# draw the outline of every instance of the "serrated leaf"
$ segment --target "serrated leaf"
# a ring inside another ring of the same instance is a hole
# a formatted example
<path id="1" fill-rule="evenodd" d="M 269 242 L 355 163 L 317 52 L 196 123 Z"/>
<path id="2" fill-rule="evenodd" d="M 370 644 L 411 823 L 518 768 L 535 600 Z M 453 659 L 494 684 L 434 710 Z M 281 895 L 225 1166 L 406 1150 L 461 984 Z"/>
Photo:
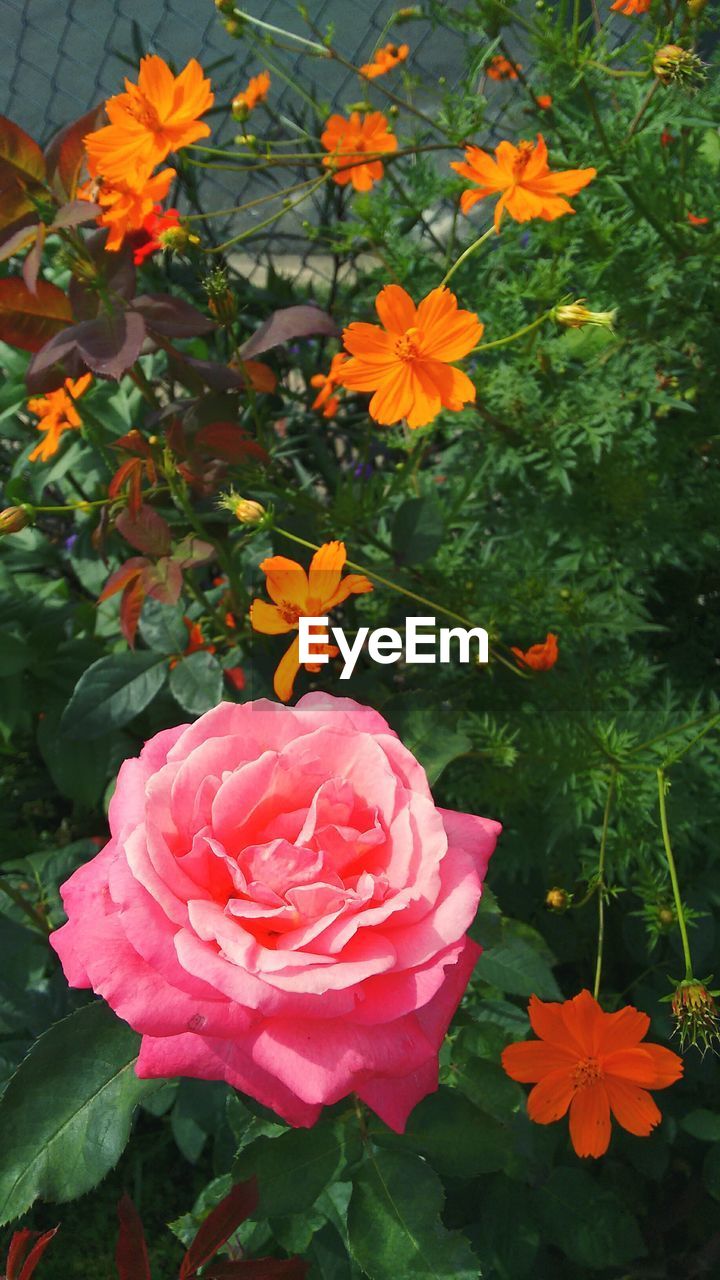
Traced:
<path id="1" fill-rule="evenodd" d="M 431 785 L 436 781 L 450 762 L 469 751 L 473 745 L 468 736 L 443 725 L 443 733 L 438 733 L 439 707 L 412 691 L 394 697 L 384 705 L 383 712 L 408 749 L 413 753 L 423 766 Z"/>
<path id="2" fill-rule="evenodd" d="M 421 1157 L 389 1151 L 376 1151 L 366 1162 L 353 1180 L 353 1189 L 348 1212 L 348 1233 L 352 1254 L 370 1280 L 448 1280 L 478 1280 L 481 1268 L 465 1237 L 444 1227 L 440 1217 L 444 1202 L 444 1190 L 437 1175 Z"/>
<path id="3" fill-rule="evenodd" d="M 439 1174 L 470 1178 L 502 1169 L 505 1163 L 509 1142 L 508 1131 L 504 1126 L 472 1105 L 461 1092 L 442 1086 L 438 1091 L 422 1100 L 412 1112 L 403 1135 L 396 1135 L 387 1130 L 371 1131 L 377 1144 L 393 1149 L 411 1148 L 426 1157 Z"/>
<path id="4" fill-rule="evenodd" d="M 317 306 L 305 304 L 275 310 L 240 349 L 239 355 L 244 359 L 257 355 L 287 342 L 310 336 L 337 336 L 337 327 L 332 317 Z"/>
<path id="5" fill-rule="evenodd" d="M 158 1087 L 159 1082 L 139 1080 L 133 1071 L 141 1038 L 99 1001 L 79 1009 L 41 1035 L 13 1077 L 0 1103 L 0 1122 L 3 1138 L 0 1148 L 0 1225 L 23 1214 L 38 1197 L 52 1201 L 65 1201 L 76 1198 L 94 1187 L 116 1163 L 127 1142 L 134 1110 L 141 1097 Z"/>
<path id="6" fill-rule="evenodd" d="M 98 738 L 127 723 L 144 709 L 164 684 L 168 674 L 165 656 L 142 651 L 106 655 L 94 663 L 81 677 L 62 716 L 61 731 L 71 738 Z"/>
<path id="7" fill-rule="evenodd" d="M 222 669 L 217 659 L 207 651 L 198 651 L 180 660 L 170 673 L 169 688 L 173 696 L 181 707 L 191 715 L 200 715 L 214 707 L 222 700 L 223 678 Z"/>
<path id="8" fill-rule="evenodd" d="M 260 1197 L 256 1217 L 282 1217 L 311 1208 L 324 1188 L 335 1178 L 344 1162 L 344 1151 L 340 1126 L 323 1123 L 309 1129 L 289 1130 L 276 1137 L 261 1137 L 242 1150 L 233 1167 L 233 1179 L 243 1180 L 256 1175 Z"/>
<path id="9" fill-rule="evenodd" d="M 476 977 L 505 993 L 527 997 L 533 994 L 545 1000 L 562 1000 L 562 995 L 545 954 L 522 937 L 514 935 L 507 926 L 500 943 L 485 950 L 478 960 L 475 971 Z"/>
<path id="10" fill-rule="evenodd" d="M 181 608 L 163 603 L 148 597 L 143 606 L 139 626 L 141 636 L 148 648 L 167 655 L 181 654 L 188 643 L 188 635 Z"/>
<path id="11" fill-rule="evenodd" d="M 23 280 L 13 277 L 0 279 L 0 340 L 29 352 L 38 352 L 48 340 L 52 338 L 72 322 L 72 314 L 69 301 L 65 293 L 49 281 L 39 280 L 35 292 L 29 289 Z"/>
<path id="12" fill-rule="evenodd" d="M 635 1220 L 620 1199 L 600 1186 L 593 1177 L 582 1168 L 555 1168 L 539 1191 L 536 1202 L 544 1229 L 544 1237 L 563 1251 L 571 1261 L 583 1267 L 604 1270 L 611 1266 L 620 1266 L 646 1256 L 647 1251 Z"/>

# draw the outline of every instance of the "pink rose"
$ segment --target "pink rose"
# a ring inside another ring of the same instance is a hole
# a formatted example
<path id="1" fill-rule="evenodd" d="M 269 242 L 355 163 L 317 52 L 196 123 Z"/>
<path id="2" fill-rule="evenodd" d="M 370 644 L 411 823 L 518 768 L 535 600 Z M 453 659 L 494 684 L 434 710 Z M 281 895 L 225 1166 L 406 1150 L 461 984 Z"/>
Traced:
<path id="1" fill-rule="evenodd" d="M 390 1127 L 401 1131 L 412 1108 L 437 1086 L 438 1051 L 481 949 L 465 935 L 475 915 L 488 861 L 501 827 L 493 820 L 436 808 L 423 769 L 378 713 L 353 701 L 318 693 L 304 696 L 294 708 L 265 701 L 219 705 L 192 724 L 160 732 L 122 766 L 110 809 L 111 840 L 91 862 L 79 868 L 62 888 L 68 922 L 51 936 L 70 985 L 91 988 L 143 1037 L 136 1071 L 140 1077 L 188 1076 L 224 1080 L 300 1127 L 314 1124 L 324 1104 L 332 1104 L 354 1090 Z"/>

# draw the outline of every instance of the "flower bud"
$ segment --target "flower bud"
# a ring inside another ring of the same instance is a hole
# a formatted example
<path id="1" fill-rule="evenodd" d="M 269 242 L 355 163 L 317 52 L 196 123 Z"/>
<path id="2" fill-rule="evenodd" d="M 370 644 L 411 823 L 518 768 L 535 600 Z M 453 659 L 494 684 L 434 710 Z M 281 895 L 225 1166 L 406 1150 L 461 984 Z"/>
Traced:
<path id="1" fill-rule="evenodd" d="M 422 17 L 422 10 L 420 6 L 404 6 L 395 12 L 392 18 L 393 23 L 401 24 Z"/>
<path id="2" fill-rule="evenodd" d="M 246 120 L 249 114 L 249 110 L 244 93 L 239 93 L 233 98 L 231 106 L 232 115 L 235 120 L 242 123 Z"/>
<path id="3" fill-rule="evenodd" d="M 682 1051 L 691 1046 L 696 1046 L 702 1055 L 709 1049 L 717 1052 L 720 1041 L 720 1022 L 717 1006 L 714 997 L 718 995 L 718 991 L 710 991 L 706 984 L 710 979 L 703 981 L 691 978 L 678 983 L 670 999 L 673 1018 Z"/>
<path id="4" fill-rule="evenodd" d="M 677 45 L 666 45 L 656 51 L 653 60 L 652 69 L 659 81 L 666 86 L 676 84 L 687 89 L 695 89 L 705 78 L 705 66 L 697 55 Z"/>
<path id="5" fill-rule="evenodd" d="M 245 524 L 256 524 L 260 522 L 266 514 L 266 510 L 260 503 L 255 500 L 238 497 L 235 497 L 232 509 L 234 515 L 239 522 Z"/>
<path id="6" fill-rule="evenodd" d="M 28 503 L 17 506 L 12 506 L 0 511 L 0 536 L 7 535 L 18 532 L 30 525 L 35 515 L 34 509 Z"/>
<path id="7" fill-rule="evenodd" d="M 245 25 L 242 21 L 233 17 L 229 17 L 224 20 L 224 24 L 226 32 L 231 38 L 240 38 L 243 34 Z"/>
<path id="8" fill-rule="evenodd" d="M 221 14 L 232 14 L 234 7 L 234 0 L 215 0 L 215 6 Z"/>
<path id="9" fill-rule="evenodd" d="M 159 244 L 165 249 L 176 252 L 183 252 L 189 244 L 200 244 L 199 236 L 192 234 L 182 223 L 160 231 L 157 237 Z"/>
<path id="10" fill-rule="evenodd" d="M 570 907 L 572 900 L 572 894 L 565 889 L 560 887 L 554 887 L 548 890 L 545 900 L 545 904 L 548 909 L 556 913 L 563 913 Z"/>
<path id="11" fill-rule="evenodd" d="M 693 20 L 697 20 L 703 12 L 707 4 L 707 0 L 687 0 L 687 10 L 689 17 Z"/>
<path id="12" fill-rule="evenodd" d="M 579 299 L 575 302 L 565 305 L 559 305 L 555 310 L 555 319 L 561 324 L 571 328 L 581 328 L 587 325 L 602 327 L 612 331 L 617 313 L 616 309 L 604 312 L 593 312 L 584 306 L 584 299 Z"/>

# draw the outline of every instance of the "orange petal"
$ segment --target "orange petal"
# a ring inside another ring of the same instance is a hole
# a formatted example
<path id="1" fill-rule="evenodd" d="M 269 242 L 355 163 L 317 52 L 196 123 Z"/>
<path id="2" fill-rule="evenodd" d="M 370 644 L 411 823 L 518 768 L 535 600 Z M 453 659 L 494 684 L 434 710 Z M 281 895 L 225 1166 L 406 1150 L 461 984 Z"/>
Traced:
<path id="1" fill-rule="evenodd" d="M 281 660 L 276 670 L 273 683 L 276 694 L 281 701 L 286 702 L 292 697 L 294 681 L 300 667 L 299 658 L 299 637 L 297 635 Z"/>
<path id="2" fill-rule="evenodd" d="M 380 425 L 392 425 L 411 413 L 414 405 L 414 382 L 411 365 L 398 362 L 379 384 L 369 404 L 369 413 Z"/>
<path id="3" fill-rule="evenodd" d="M 610 1111 L 608 1095 L 604 1083 L 599 1082 L 576 1091 L 570 1107 L 570 1135 L 573 1146 L 577 1155 L 583 1157 L 598 1157 L 604 1154 L 608 1147 L 611 1134 Z"/>
<path id="4" fill-rule="evenodd" d="M 407 329 L 421 323 L 419 318 L 420 310 L 416 308 L 409 294 L 401 286 L 394 284 L 385 286 L 377 296 L 375 304 L 378 316 L 385 329 L 393 335 L 403 335 Z"/>
<path id="5" fill-rule="evenodd" d="M 266 588 L 272 600 L 277 604 L 289 603 L 303 609 L 306 601 L 308 590 L 307 578 L 304 568 L 298 563 L 283 556 L 274 556 L 261 561 L 260 568 L 266 575 Z"/>
<path id="6" fill-rule="evenodd" d="M 528 1096 L 527 1109 L 529 1118 L 536 1123 L 549 1124 L 563 1117 L 573 1098 L 573 1086 L 571 1074 L 566 1069 L 552 1072 L 535 1085 Z"/>
<path id="7" fill-rule="evenodd" d="M 543 1079 L 546 1075 L 562 1070 L 569 1071 L 577 1062 L 577 1056 L 572 1050 L 556 1045 L 550 1045 L 540 1040 L 532 1040 L 509 1045 L 503 1051 L 501 1057 L 503 1068 L 512 1079 L 525 1083 L 535 1083 Z"/>
<path id="8" fill-rule="evenodd" d="M 379 326 L 364 322 L 353 322 L 343 330 L 343 342 L 346 349 L 353 356 L 365 363 L 376 364 L 381 367 L 397 364 L 394 339 Z M 338 379 L 344 382 L 351 367 L 351 362 L 346 362 L 338 371 Z"/>
<path id="9" fill-rule="evenodd" d="M 322 609 L 326 608 L 325 601 L 332 597 L 338 586 L 342 570 L 348 557 L 344 543 L 340 541 L 332 541 L 322 545 L 312 558 L 308 574 L 308 596 L 311 601 L 317 601 Z"/>
<path id="10" fill-rule="evenodd" d="M 646 1090 L 622 1080 L 607 1078 L 605 1084 L 613 1115 L 620 1125 L 635 1136 L 648 1136 L 651 1131 L 661 1120 L 661 1114 L 650 1094 Z"/>
<path id="11" fill-rule="evenodd" d="M 563 1005 L 562 1014 L 567 1030 L 583 1051 L 584 1056 L 593 1057 L 597 1055 L 599 1042 L 604 1015 L 598 1003 L 588 990 L 584 990 Z"/>
<path id="12" fill-rule="evenodd" d="M 646 1088 L 666 1088 L 682 1076 L 683 1066 L 682 1059 L 676 1054 L 663 1046 L 652 1044 L 643 1044 L 642 1046 L 620 1050 L 603 1057 L 602 1063 L 604 1073 L 615 1078 L 620 1078 Z"/>
<path id="13" fill-rule="evenodd" d="M 332 597 L 324 601 L 323 609 L 329 611 L 345 600 L 352 594 L 363 594 L 374 590 L 372 583 L 363 575 L 357 574 L 347 574 L 340 582 Z"/>
<path id="14" fill-rule="evenodd" d="M 277 606 L 260 599 L 254 599 L 251 605 L 249 613 L 250 622 L 254 630 L 264 634 L 285 634 L 293 630 L 293 626 L 286 622 Z"/>
<path id="15" fill-rule="evenodd" d="M 604 1015 L 598 1047 L 598 1052 L 604 1056 L 621 1050 L 638 1046 L 649 1030 L 650 1022 L 648 1015 L 639 1011 L 631 1006 L 627 1006 L 614 1013 Z"/>
<path id="16" fill-rule="evenodd" d="M 444 286 L 439 286 L 424 298 L 417 309 L 417 324 L 422 333 L 422 355 L 451 363 L 465 356 L 479 341 L 484 328 L 474 313 L 459 309 L 455 295 Z"/>
<path id="17" fill-rule="evenodd" d="M 597 171 L 593 168 L 578 170 L 567 170 L 533 179 L 525 177 L 523 185 L 530 186 L 533 190 L 542 195 L 553 194 L 575 195 L 595 178 Z"/>

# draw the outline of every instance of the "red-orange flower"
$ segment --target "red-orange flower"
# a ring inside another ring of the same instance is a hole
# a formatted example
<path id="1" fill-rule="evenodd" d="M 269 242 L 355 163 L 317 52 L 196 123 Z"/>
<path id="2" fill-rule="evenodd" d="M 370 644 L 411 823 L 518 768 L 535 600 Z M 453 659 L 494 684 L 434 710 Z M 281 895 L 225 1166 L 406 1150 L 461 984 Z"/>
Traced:
<path id="1" fill-rule="evenodd" d="M 251 77 L 245 89 L 236 94 L 232 102 L 232 111 L 236 118 L 244 118 L 252 110 L 266 99 L 271 85 L 271 76 L 266 70 L 255 76 Z"/>
<path id="2" fill-rule="evenodd" d="M 209 127 L 197 119 L 213 105 L 214 96 L 198 62 L 192 58 L 176 78 L 163 59 L 156 55 L 148 55 L 141 60 L 137 85 L 125 79 L 125 91 L 108 99 L 105 107 L 110 124 L 91 133 L 84 139 L 91 173 L 102 175 L 108 182 L 142 186 L 152 171 L 168 154 L 209 135 Z"/>
<path id="3" fill-rule="evenodd" d="M 516 146 L 503 140 L 495 150 L 495 159 L 477 146 L 468 146 L 465 151 L 465 162 L 451 162 L 451 168 L 478 185 L 476 190 L 468 189 L 461 194 L 460 208 L 466 215 L 476 202 L 490 195 L 500 194 L 494 217 L 495 228 L 499 230 L 501 218 L 505 209 L 515 221 L 522 222 L 537 218 L 549 221 L 575 211 L 562 195 L 574 195 L 596 176 L 595 168 L 551 172 L 547 162 L 547 149 L 542 135 L 538 134 L 536 143 L 522 141 Z"/>
<path id="4" fill-rule="evenodd" d="M 351 182 L 356 191 L 369 191 L 375 181 L 383 178 L 384 166 L 380 159 L 363 159 L 367 156 L 397 151 L 397 137 L 389 130 L 387 118 L 381 112 L 372 112 L 362 117 L 355 110 L 348 120 L 336 113 L 330 117 L 321 136 L 321 143 L 326 150 L 332 153 L 323 159 L 323 165 L 333 170 L 333 181 L 341 186 Z"/>
<path id="5" fill-rule="evenodd" d="M 651 8 L 652 0 L 616 0 L 611 6 L 612 11 L 613 10 L 622 12 L 625 16 L 640 15 L 645 14 Z"/>
<path id="6" fill-rule="evenodd" d="M 175 169 L 166 168 L 134 187 L 122 182 L 112 184 L 103 180 L 99 184 L 88 184 L 77 193 L 83 198 L 95 199 L 104 211 L 97 219 L 98 225 L 109 228 L 105 246 L 110 252 L 119 250 L 127 236 L 143 231 L 147 221 L 153 214 L 167 194 L 171 182 L 175 175 Z"/>
<path id="7" fill-rule="evenodd" d="M 388 72 L 408 58 L 409 47 L 406 43 L 398 46 L 393 43 L 389 43 L 374 53 L 372 61 L 361 66 L 359 70 L 366 78 L 373 79 Z"/>
<path id="8" fill-rule="evenodd" d="M 177 665 L 181 657 L 186 657 L 198 651 L 206 651 L 211 654 L 215 654 L 215 646 L 205 641 L 200 622 L 195 622 L 185 615 L 183 621 L 188 633 L 188 642 L 181 656 L 171 658 L 169 665 L 172 670 Z"/>
<path id="9" fill-rule="evenodd" d="M 698 216 L 688 211 L 687 216 L 687 221 L 692 226 L 698 227 L 708 225 L 710 221 L 709 217 Z"/>
<path id="10" fill-rule="evenodd" d="M 536 103 L 539 109 L 544 110 L 548 110 L 552 107 L 553 101 L 552 97 L 549 93 L 544 95 L 539 95 L 536 99 Z"/>
<path id="11" fill-rule="evenodd" d="M 147 257 L 166 247 L 162 236 L 169 230 L 175 230 L 181 227 L 179 210 L 175 208 L 164 209 L 157 203 L 143 221 L 141 231 L 134 243 L 133 250 L 133 259 L 136 266 L 143 263 Z"/>
<path id="12" fill-rule="evenodd" d="M 266 575 L 266 589 L 274 604 L 256 598 L 251 604 L 250 621 L 253 629 L 264 634 L 275 635 L 297 631 L 299 617 L 322 617 L 353 594 L 366 593 L 374 589 L 367 578 L 358 574 L 341 575 L 347 557 L 344 542 L 333 541 L 322 545 L 314 555 L 307 573 L 299 563 L 282 556 L 273 556 L 263 561 L 259 567 Z M 296 636 L 277 668 L 274 678 L 274 689 L 279 699 L 286 703 L 292 695 L 294 680 L 300 668 L 299 655 L 299 637 Z M 335 647 L 315 644 L 314 649 L 335 656 L 338 651 Z M 318 663 L 305 663 L 306 670 L 316 672 L 321 668 Z"/>
<path id="13" fill-rule="evenodd" d="M 29 456 L 30 461 L 40 460 L 46 461 L 58 451 L 62 434 L 69 429 L 78 428 L 81 424 L 81 419 L 75 407 L 75 401 L 81 397 L 92 381 L 92 375 L 88 373 L 75 380 L 67 378 L 61 387 L 44 396 L 28 400 L 28 410 L 41 419 L 36 425 L 39 431 L 46 433 Z"/>
<path id="14" fill-rule="evenodd" d="M 485 70 L 488 78 L 497 81 L 503 81 L 518 78 L 517 73 L 518 69 L 522 70 L 522 64 L 512 62 L 506 57 L 502 55 L 496 55 L 490 61 Z"/>
<path id="15" fill-rule="evenodd" d="M 451 364 L 472 350 L 483 334 L 483 326 L 474 313 L 459 309 L 455 295 L 443 285 L 435 289 L 416 307 L 408 293 L 400 286 L 392 284 L 384 287 L 376 298 L 376 309 L 382 325 L 354 322 L 343 331 L 343 343 L 351 356 L 337 372 L 336 381 L 352 391 L 374 391 L 368 412 L 380 424 L 389 425 L 405 419 L 412 429 L 433 421 L 442 408 L 457 410 L 475 399 L 475 388 L 466 374 Z"/>
<path id="16" fill-rule="evenodd" d="M 530 1119 L 541 1124 L 552 1123 L 570 1112 L 570 1137 L 577 1156 L 598 1158 L 608 1149 L 611 1133 L 610 1113 L 623 1128 L 637 1136 L 647 1136 L 661 1120 L 661 1114 L 648 1090 L 667 1088 L 681 1077 L 683 1061 L 667 1047 L 642 1042 L 651 1024 L 648 1016 L 629 1005 L 612 1014 L 604 1012 L 587 989 L 565 1003 L 546 1003 L 532 995 L 528 1009 L 531 1025 L 539 1039 L 512 1044 L 503 1051 L 502 1064 L 509 1077 L 534 1086 L 526 1100 Z"/>
<path id="17" fill-rule="evenodd" d="M 549 632 L 545 641 L 534 645 L 525 651 L 513 646 L 512 651 L 522 664 L 539 671 L 548 670 L 554 666 L 557 661 L 559 654 L 557 636 Z"/>
<path id="18" fill-rule="evenodd" d="M 312 404 L 312 408 L 316 410 L 322 409 L 323 417 L 330 418 L 336 413 L 339 405 L 339 397 L 335 393 L 339 384 L 337 376 L 341 367 L 347 361 L 347 356 L 342 352 L 333 356 L 328 374 L 319 373 L 312 376 L 310 382 L 312 386 L 319 389 L 317 395 Z"/>

